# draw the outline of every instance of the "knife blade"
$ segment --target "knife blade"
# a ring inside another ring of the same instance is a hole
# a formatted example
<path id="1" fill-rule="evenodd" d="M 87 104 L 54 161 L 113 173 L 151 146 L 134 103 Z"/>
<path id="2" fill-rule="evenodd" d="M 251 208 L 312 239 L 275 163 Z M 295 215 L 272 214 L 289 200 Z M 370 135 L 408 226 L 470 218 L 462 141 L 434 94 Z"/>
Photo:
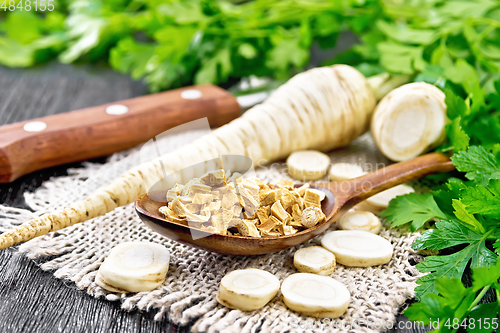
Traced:
<path id="1" fill-rule="evenodd" d="M 213 85 L 200 85 L 170 90 L 165 92 L 138 97 L 107 104 L 6 125 L 0 127 L 0 183 L 7 183 L 34 171 L 50 167 L 109 155 L 115 152 L 130 148 L 142 143 L 171 128 L 196 119 L 207 117 L 211 127 L 218 127 L 240 116 L 241 112 L 263 101 L 270 93 L 266 91 L 235 97 L 230 92 Z"/>

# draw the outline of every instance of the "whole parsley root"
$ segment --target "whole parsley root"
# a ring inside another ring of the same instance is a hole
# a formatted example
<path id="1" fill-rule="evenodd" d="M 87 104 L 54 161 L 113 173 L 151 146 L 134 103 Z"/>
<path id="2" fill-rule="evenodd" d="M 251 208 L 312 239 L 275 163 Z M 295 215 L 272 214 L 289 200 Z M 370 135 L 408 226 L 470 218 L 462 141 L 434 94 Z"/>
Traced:
<path id="1" fill-rule="evenodd" d="M 196 176 L 215 169 L 217 166 L 202 162 L 212 160 L 221 155 L 244 155 L 250 157 L 254 163 L 262 164 L 285 157 L 295 150 L 314 149 L 325 151 L 347 144 L 366 131 L 376 102 L 374 94 L 368 80 L 358 71 L 348 65 L 336 65 L 330 67 L 316 68 L 297 75 L 275 91 L 268 100 L 246 112 L 243 116 L 174 152 L 164 155 L 153 161 L 135 167 L 110 184 L 97 191 L 88 198 L 55 212 L 30 221 L 12 230 L 0 235 L 0 249 L 76 224 L 107 213 L 118 207 L 131 203 L 139 196 L 145 193 L 167 175 L 178 171 L 182 179 L 176 180 L 184 183 Z M 185 168 L 192 165 L 200 165 L 199 170 L 188 172 Z M 224 164 L 225 169 L 237 170 L 237 166 Z"/>

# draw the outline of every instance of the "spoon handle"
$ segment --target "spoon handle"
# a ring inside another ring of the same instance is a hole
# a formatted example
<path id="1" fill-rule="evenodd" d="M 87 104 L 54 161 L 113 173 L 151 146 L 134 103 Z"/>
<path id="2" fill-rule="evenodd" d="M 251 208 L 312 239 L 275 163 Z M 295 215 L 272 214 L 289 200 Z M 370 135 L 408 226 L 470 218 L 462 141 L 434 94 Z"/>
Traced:
<path id="1" fill-rule="evenodd" d="M 348 201 L 350 204 L 354 205 L 380 192 L 400 184 L 418 179 L 430 174 L 451 171 L 456 169 L 447 155 L 440 153 L 430 153 L 410 160 L 394 164 L 357 178 L 337 183 L 331 183 L 330 187 L 336 187 L 331 189 L 333 193 L 337 193 L 336 199 L 344 203 Z"/>

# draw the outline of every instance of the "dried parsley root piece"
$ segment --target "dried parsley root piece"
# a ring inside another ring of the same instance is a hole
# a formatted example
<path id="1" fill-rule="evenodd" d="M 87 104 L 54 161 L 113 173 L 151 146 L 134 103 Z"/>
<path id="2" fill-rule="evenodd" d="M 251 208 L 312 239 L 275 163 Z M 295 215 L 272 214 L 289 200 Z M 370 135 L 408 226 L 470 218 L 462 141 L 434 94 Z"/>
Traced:
<path id="1" fill-rule="evenodd" d="M 310 190 L 312 189 L 307 189 L 305 192 L 304 199 L 304 203 L 305 207 L 316 207 L 320 208 L 321 206 L 321 195 L 316 191 Z"/>
<path id="2" fill-rule="evenodd" d="M 236 173 L 226 179 L 224 172 L 220 169 L 205 174 L 201 177 L 192 179 L 185 185 L 177 184 L 167 192 L 167 205 L 159 208 L 165 218 L 178 223 L 187 223 L 190 227 L 213 233 L 247 237 L 277 237 L 287 235 L 292 235 L 300 231 L 313 226 L 326 219 L 321 210 L 321 201 L 324 197 L 324 192 L 309 188 L 307 183 L 296 189 L 293 182 L 288 180 L 281 180 L 273 184 L 266 184 L 258 179 L 244 179 Z"/>
<path id="3" fill-rule="evenodd" d="M 302 213 L 301 223 L 307 228 L 310 228 L 316 225 L 320 222 L 325 219 L 325 216 L 319 207 L 307 207 Z"/>

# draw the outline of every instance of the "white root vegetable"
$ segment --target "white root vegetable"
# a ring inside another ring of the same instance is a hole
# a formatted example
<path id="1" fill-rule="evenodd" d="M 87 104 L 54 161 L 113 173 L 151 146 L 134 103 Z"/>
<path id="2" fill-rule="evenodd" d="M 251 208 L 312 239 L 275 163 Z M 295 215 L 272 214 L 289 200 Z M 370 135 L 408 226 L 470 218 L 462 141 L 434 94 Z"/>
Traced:
<path id="1" fill-rule="evenodd" d="M 360 209 L 365 209 L 374 213 L 379 213 L 383 210 L 387 208 L 391 200 L 398 196 L 403 195 L 414 192 L 416 191 L 412 187 L 408 185 L 402 184 L 389 189 L 379 193 L 367 199 L 358 205 Z"/>
<path id="2" fill-rule="evenodd" d="M 361 166 L 355 164 L 345 163 L 336 163 L 331 166 L 329 173 L 329 179 L 332 181 L 341 181 L 356 178 L 366 174 L 366 173 Z"/>
<path id="3" fill-rule="evenodd" d="M 294 265 L 300 272 L 307 273 L 311 273 L 320 275 L 327 276 L 331 275 L 334 271 L 336 267 L 336 262 L 334 254 L 322 247 L 318 246 L 310 246 L 297 250 L 294 255 Z"/>
<path id="4" fill-rule="evenodd" d="M 236 270 L 225 275 L 221 281 L 217 297 L 217 301 L 226 307 L 233 308 L 245 311 L 253 311 L 261 308 L 274 298 L 280 287 L 280 281 L 272 274 L 266 271 L 258 269 L 245 269 L 243 270 Z"/>
<path id="5" fill-rule="evenodd" d="M 330 158 L 325 154 L 317 151 L 308 150 L 304 151 L 297 151 L 290 154 L 286 160 L 289 174 L 295 179 L 305 181 L 317 180 L 323 177 L 327 172 L 330 162 Z"/>
<path id="6" fill-rule="evenodd" d="M 169 266 L 169 261 L 170 255 L 165 247 L 151 242 L 126 242 L 118 245 L 112 249 L 109 255 L 99 269 L 96 279 L 96 283 L 104 289 L 114 292 L 137 292 L 148 291 L 156 288 L 162 284 L 165 279 Z"/>
<path id="7" fill-rule="evenodd" d="M 344 230 L 357 230 L 366 231 L 370 232 L 374 234 L 378 234 L 381 229 L 381 223 L 378 217 L 371 212 L 367 211 L 358 210 L 354 211 L 350 211 L 340 218 L 338 222 L 338 228 Z"/>
<path id="8" fill-rule="evenodd" d="M 284 280 L 281 286 L 281 292 L 285 305 L 290 309 L 309 316 L 324 318 L 335 318 L 344 314 L 348 307 L 350 302 L 350 294 L 347 288 L 341 282 L 329 277 L 306 273 L 297 273 L 289 276 Z"/>
<path id="9" fill-rule="evenodd" d="M 374 112 L 371 126 L 372 134 L 378 147 L 385 156 L 394 161 L 404 161 L 415 157 L 439 145 L 445 137 L 445 126 L 448 121 L 446 113 L 445 95 L 440 89 L 430 84 L 422 82 L 417 82 L 404 85 L 392 91 L 381 100 Z"/>
<path id="10" fill-rule="evenodd" d="M 359 72 L 350 66 L 336 65 L 329 67 L 315 68 L 295 76 L 279 88 L 263 103 L 254 107 L 239 118 L 207 135 L 200 138 L 176 151 L 163 155 L 157 159 L 140 165 L 132 169 L 113 182 L 97 191 L 85 200 L 74 203 L 65 208 L 33 220 L 0 235 L 0 249 L 85 221 L 106 213 L 117 207 L 131 203 L 139 196 L 150 190 L 153 185 L 162 182 L 163 189 L 174 186 L 173 179 L 164 179 L 164 173 L 168 175 L 180 170 L 176 182 L 185 183 L 192 177 L 198 177 L 206 172 L 220 167 L 206 163 L 195 169 L 183 169 L 189 166 L 212 159 L 216 159 L 220 155 L 247 155 L 258 166 L 287 156 L 294 151 L 309 149 L 327 151 L 346 144 L 367 130 L 376 101 L 367 79 Z M 229 161 L 224 161 L 224 167 L 233 171 L 240 171 Z"/>
<path id="11" fill-rule="evenodd" d="M 321 241 L 322 246 L 334 254 L 338 263 L 345 266 L 360 267 L 366 267 L 388 263 L 392 259 L 393 248 L 390 242 L 379 236 L 366 231 L 350 230 L 342 230 L 340 231 L 333 231 L 324 235 Z"/>

